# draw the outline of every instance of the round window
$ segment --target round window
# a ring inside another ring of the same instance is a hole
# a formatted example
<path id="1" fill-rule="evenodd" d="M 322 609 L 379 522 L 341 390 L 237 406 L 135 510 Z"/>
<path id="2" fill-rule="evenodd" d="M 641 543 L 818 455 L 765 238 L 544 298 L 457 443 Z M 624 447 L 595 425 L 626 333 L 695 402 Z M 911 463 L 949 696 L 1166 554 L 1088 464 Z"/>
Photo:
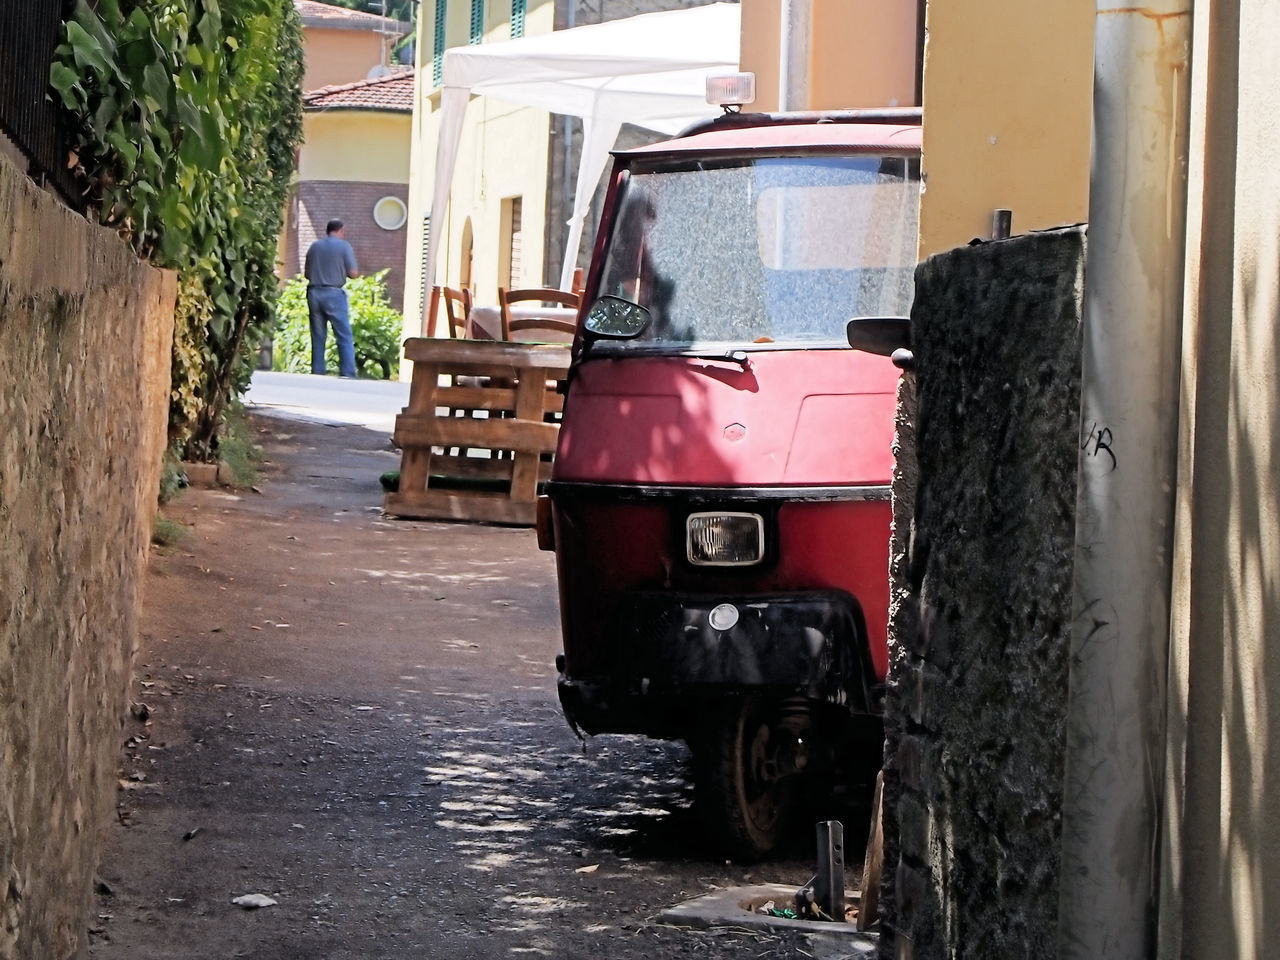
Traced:
<path id="1" fill-rule="evenodd" d="M 373 213 L 374 219 L 378 226 L 385 230 L 391 231 L 401 228 L 407 220 L 407 209 L 405 203 L 397 197 L 391 196 L 385 196 L 375 204 Z"/>

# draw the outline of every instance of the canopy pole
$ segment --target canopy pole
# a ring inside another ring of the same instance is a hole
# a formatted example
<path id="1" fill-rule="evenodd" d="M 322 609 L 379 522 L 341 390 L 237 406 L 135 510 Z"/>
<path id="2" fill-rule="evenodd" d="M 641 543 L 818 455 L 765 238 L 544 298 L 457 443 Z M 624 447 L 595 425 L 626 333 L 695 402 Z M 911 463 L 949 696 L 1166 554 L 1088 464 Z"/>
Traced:
<path id="1" fill-rule="evenodd" d="M 424 313 L 420 320 L 420 336 L 430 336 L 433 317 L 427 315 L 433 299 L 429 295 L 430 288 L 436 285 L 436 270 L 442 235 L 445 227 L 449 196 L 467 104 L 471 95 L 468 87 L 444 86 L 441 93 L 440 125 L 437 144 L 432 203 L 429 211 L 430 223 L 423 271 Z"/>
<path id="2" fill-rule="evenodd" d="M 612 117 L 585 117 L 583 121 L 583 140 L 575 191 L 573 213 L 568 223 L 570 230 L 566 241 L 560 281 L 560 290 L 571 291 L 573 275 L 581 245 L 586 215 L 593 195 L 621 127 L 621 121 Z"/>

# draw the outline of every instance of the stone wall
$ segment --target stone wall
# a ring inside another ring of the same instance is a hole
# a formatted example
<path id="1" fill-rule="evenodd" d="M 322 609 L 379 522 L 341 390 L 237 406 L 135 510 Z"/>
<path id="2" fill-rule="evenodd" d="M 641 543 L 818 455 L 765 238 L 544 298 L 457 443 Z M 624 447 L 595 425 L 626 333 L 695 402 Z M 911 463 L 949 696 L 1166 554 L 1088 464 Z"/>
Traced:
<path id="1" fill-rule="evenodd" d="M 86 931 L 101 828 L 113 805 L 142 575 L 165 436 L 175 284 L 172 276 L 141 265 L 111 231 L 91 226 L 38 189 L 8 161 L 0 157 L 0 960 L 57 960 L 75 955 Z"/>
<path id="2" fill-rule="evenodd" d="M 920 265 L 912 317 L 917 397 L 914 472 L 908 432 L 901 433 L 894 569 L 899 584 L 892 628 L 895 647 L 887 699 L 886 844 L 886 926 L 882 957 L 996 959 L 1054 956 L 1058 927 L 1058 881 L 1075 519 L 1084 230 L 1078 227 L 955 249 Z M 908 549 L 902 550 L 915 470 L 914 507 Z"/>

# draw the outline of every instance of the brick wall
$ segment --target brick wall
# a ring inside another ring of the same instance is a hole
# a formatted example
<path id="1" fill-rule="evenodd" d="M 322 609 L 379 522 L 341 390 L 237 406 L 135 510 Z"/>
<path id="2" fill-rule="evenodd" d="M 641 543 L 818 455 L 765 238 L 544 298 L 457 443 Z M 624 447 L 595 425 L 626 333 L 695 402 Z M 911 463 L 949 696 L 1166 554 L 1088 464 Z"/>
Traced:
<path id="1" fill-rule="evenodd" d="M 156 499 L 167 418 L 175 278 L 141 264 L 111 230 L 90 225 L 37 188 L 5 158 L 0 159 L 0 356 L 0 960 L 62 960 L 79 954 L 90 919 L 92 884 L 105 822 L 113 811 L 143 567 Z"/>
<path id="2" fill-rule="evenodd" d="M 374 206 L 382 197 L 393 196 L 408 204 L 408 188 L 405 184 L 334 181 L 306 181 L 299 183 L 291 217 L 283 276 L 288 278 L 301 273 L 305 252 L 310 244 L 323 235 L 327 221 L 337 217 L 345 222 L 345 238 L 353 245 L 361 274 L 370 274 L 389 267 L 386 279 L 391 304 L 398 310 L 403 300 L 406 242 L 406 225 L 390 232 L 378 226 L 373 217 Z"/>
<path id="3" fill-rule="evenodd" d="M 914 451 L 900 451 L 892 567 L 897 581 L 891 633 L 894 648 L 886 703 L 887 753 L 885 801 L 887 929 L 880 948 L 882 958 L 1009 960 L 1057 955 L 1061 819 L 1075 521 L 1084 232 L 1079 227 L 953 250 L 919 266 L 911 329 L 917 365 Z M 898 435 L 904 447 L 912 446 L 909 431 Z"/>

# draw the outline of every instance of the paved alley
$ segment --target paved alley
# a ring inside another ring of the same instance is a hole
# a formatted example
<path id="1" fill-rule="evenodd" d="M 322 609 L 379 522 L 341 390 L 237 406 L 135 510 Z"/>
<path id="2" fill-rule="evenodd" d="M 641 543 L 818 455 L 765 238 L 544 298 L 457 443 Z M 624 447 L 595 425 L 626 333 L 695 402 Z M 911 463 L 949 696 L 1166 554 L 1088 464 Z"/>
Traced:
<path id="1" fill-rule="evenodd" d="M 93 960 L 198 960 L 312 958 L 679 957 L 840 956 L 804 937 L 747 930 L 691 931 L 658 923 L 658 911 L 719 887 L 770 881 L 802 884 L 814 872 L 808 849 L 770 865 L 744 868 L 713 858 L 697 842 L 683 746 L 612 737 L 579 744 L 555 702 L 553 659 L 559 644 L 553 561 L 528 530 L 384 520 L 377 475 L 399 464 L 383 431 L 255 416 L 251 421 L 267 459 L 258 491 L 189 490 L 163 511 L 188 531 L 179 543 L 153 551 L 119 793 L 91 924 Z M 261 893 L 277 903 L 254 911 L 236 907 L 232 899 Z"/>

